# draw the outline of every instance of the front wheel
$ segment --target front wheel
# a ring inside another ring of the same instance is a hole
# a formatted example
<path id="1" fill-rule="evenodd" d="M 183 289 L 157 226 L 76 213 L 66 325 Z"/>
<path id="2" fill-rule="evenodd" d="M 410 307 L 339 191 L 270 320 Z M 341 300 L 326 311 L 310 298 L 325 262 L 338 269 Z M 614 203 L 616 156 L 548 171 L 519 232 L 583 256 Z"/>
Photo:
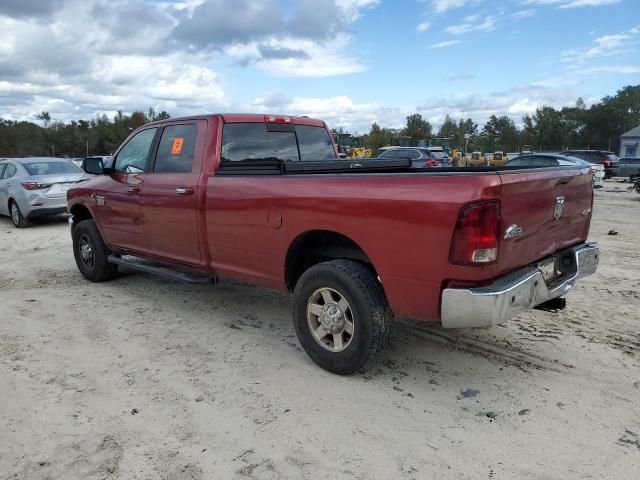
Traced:
<path id="1" fill-rule="evenodd" d="M 83 220 L 74 227 L 72 236 L 75 261 L 82 275 L 88 280 L 95 282 L 100 282 L 114 277 L 117 273 L 117 265 L 108 262 L 108 257 L 110 253 L 104 243 L 94 220 Z"/>
<path id="2" fill-rule="evenodd" d="M 306 271 L 299 280 L 295 288 L 293 318 L 295 330 L 301 345 L 313 361 L 326 370 L 339 374 L 349 374 L 366 368 L 369 364 L 381 356 L 389 341 L 392 316 L 381 286 L 373 272 L 362 264 L 351 260 L 340 259 L 317 264 Z"/>

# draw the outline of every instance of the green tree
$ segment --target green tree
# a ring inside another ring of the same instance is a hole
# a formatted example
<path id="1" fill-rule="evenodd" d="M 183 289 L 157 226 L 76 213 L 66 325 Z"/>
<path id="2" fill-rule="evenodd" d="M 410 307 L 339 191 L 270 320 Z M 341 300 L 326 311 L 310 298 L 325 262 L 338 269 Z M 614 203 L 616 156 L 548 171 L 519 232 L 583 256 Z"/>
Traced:
<path id="1" fill-rule="evenodd" d="M 492 115 L 485 125 L 482 132 L 483 144 L 485 151 L 490 152 L 499 150 L 506 151 L 513 151 L 517 148 L 519 139 L 519 133 L 515 124 L 511 118 L 507 116 L 498 116 Z"/>
<path id="2" fill-rule="evenodd" d="M 391 141 L 392 133 L 389 129 L 385 128 L 381 128 L 378 124 L 374 122 L 371 127 L 370 132 L 364 136 L 364 141 L 367 148 L 371 148 L 376 155 L 378 149 L 384 146 L 389 145 Z"/>
<path id="3" fill-rule="evenodd" d="M 428 139 L 432 136 L 432 126 L 428 121 L 424 120 L 421 114 L 416 113 L 406 117 L 406 127 L 401 131 L 401 135 L 411 137 L 415 140 Z"/>

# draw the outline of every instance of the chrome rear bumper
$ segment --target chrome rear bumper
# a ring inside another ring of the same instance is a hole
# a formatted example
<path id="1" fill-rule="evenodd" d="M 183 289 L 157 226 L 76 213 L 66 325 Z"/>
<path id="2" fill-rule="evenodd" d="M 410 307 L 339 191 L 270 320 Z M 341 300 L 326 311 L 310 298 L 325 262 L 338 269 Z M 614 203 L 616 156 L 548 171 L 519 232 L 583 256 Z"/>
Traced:
<path id="1" fill-rule="evenodd" d="M 522 268 L 497 279 L 490 285 L 484 287 L 464 289 L 445 288 L 442 294 L 441 319 L 442 325 L 447 328 L 485 327 L 502 323 L 527 310 L 547 301 L 565 295 L 580 278 L 593 274 L 596 270 L 599 260 L 599 247 L 595 244 L 582 244 L 561 252 L 549 258 L 556 257 L 559 261 L 558 269 L 562 274 L 558 280 L 547 284 L 540 269 L 535 265 Z"/>

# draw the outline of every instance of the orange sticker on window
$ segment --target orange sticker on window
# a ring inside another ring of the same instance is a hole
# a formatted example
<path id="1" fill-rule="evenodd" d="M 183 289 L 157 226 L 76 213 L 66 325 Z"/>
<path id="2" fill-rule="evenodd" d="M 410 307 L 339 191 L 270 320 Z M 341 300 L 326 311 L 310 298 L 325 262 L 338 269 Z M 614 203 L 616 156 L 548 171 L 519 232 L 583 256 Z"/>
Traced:
<path id="1" fill-rule="evenodd" d="M 176 156 L 181 154 L 184 141 L 184 137 L 178 137 L 173 140 L 171 151 L 171 155 L 176 155 Z"/>

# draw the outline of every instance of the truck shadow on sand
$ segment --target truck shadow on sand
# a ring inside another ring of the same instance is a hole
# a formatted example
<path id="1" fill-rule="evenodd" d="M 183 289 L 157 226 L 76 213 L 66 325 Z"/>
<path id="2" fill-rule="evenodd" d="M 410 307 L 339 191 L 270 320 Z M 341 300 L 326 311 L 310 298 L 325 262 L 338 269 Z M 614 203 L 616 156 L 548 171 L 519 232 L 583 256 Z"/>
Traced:
<path id="1" fill-rule="evenodd" d="M 205 310 L 211 313 L 206 322 L 221 322 L 217 325 L 249 336 L 241 342 L 256 343 L 264 342 L 266 336 L 270 346 L 279 343 L 285 347 L 278 355 L 289 356 L 292 349 L 303 352 L 296 337 L 291 318 L 292 299 L 289 295 L 232 281 L 222 281 L 216 285 L 196 286 L 168 281 L 144 274 L 127 272 L 114 282 L 107 283 L 131 291 L 142 290 L 147 297 L 150 291 L 157 293 L 148 299 L 156 309 L 169 310 L 175 308 L 175 294 L 186 299 L 179 307 L 197 324 L 202 317 L 201 312 Z M 441 357 L 456 353 L 458 368 L 476 368 L 479 357 L 499 368 L 506 365 L 525 370 L 535 369 L 560 372 L 572 367 L 556 359 L 544 357 L 534 345 L 524 345 L 518 340 L 525 335 L 520 329 L 506 325 L 488 329 L 446 330 L 435 324 L 396 318 L 392 327 L 391 346 L 377 364 L 391 366 L 404 365 L 408 369 L 418 368 L 421 373 L 425 368 L 410 366 L 424 362 L 437 364 L 441 362 Z M 305 363 L 319 369 L 304 355 Z M 206 329 L 207 325 L 197 325 L 197 330 Z M 374 363 L 370 368 L 375 371 L 378 365 Z M 174 295 L 163 295 L 163 291 L 170 292 Z"/>

